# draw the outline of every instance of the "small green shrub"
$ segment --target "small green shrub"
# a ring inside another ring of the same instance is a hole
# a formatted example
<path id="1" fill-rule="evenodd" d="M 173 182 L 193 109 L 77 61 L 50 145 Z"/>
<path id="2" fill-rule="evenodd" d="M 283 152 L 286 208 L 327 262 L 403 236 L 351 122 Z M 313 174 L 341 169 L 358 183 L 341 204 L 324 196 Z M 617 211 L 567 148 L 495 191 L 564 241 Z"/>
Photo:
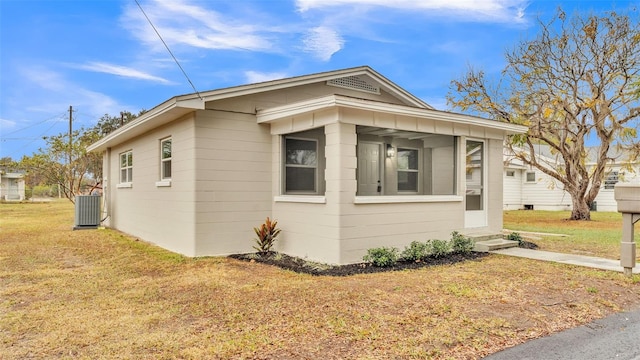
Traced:
<path id="1" fill-rule="evenodd" d="M 519 233 L 515 232 L 511 232 L 513 233 L 508 234 L 506 238 L 508 239 L 506 240 L 517 241 L 519 246 L 522 246 L 524 242 L 523 238 L 522 237 Z"/>
<path id="2" fill-rule="evenodd" d="M 364 261 L 369 262 L 378 267 L 388 267 L 392 266 L 396 264 L 399 258 L 399 253 L 398 249 L 394 248 L 380 247 L 382 248 L 373 248 L 367 250 L 367 254 L 363 258 Z"/>
<path id="3" fill-rule="evenodd" d="M 412 241 L 408 247 L 407 245 L 401 255 L 402 258 L 408 261 L 415 261 L 422 260 L 426 258 L 430 255 L 430 248 L 429 243 L 425 243 L 416 241 Z"/>
<path id="4" fill-rule="evenodd" d="M 275 243 L 276 239 L 279 234 L 281 230 L 276 228 L 277 221 L 272 221 L 268 216 L 264 222 L 260 227 L 254 228 L 257 238 L 255 239 L 257 246 L 252 247 L 261 253 L 269 252 Z"/>
<path id="5" fill-rule="evenodd" d="M 470 238 L 464 236 L 456 231 L 451 233 L 452 237 L 451 241 L 453 252 L 463 254 L 467 254 L 471 253 L 474 247 L 474 241 Z"/>
<path id="6" fill-rule="evenodd" d="M 434 258 L 438 258 L 446 256 L 447 254 L 451 252 L 451 243 L 448 241 L 435 239 L 430 241 L 431 254 Z"/>

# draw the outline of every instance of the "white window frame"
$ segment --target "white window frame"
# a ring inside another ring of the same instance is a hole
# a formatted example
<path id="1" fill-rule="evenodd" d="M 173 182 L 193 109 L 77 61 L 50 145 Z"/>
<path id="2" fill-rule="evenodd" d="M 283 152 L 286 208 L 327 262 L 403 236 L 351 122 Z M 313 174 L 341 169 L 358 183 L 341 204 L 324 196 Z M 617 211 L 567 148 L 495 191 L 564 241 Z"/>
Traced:
<path id="1" fill-rule="evenodd" d="M 133 163 L 133 150 L 128 150 L 119 154 L 119 183 L 122 187 L 126 187 L 132 183 Z"/>
<path id="2" fill-rule="evenodd" d="M 421 154 L 420 149 L 413 148 L 409 147 L 398 147 L 396 151 L 396 157 L 400 158 L 399 157 L 400 151 L 415 151 L 417 158 L 417 169 L 401 169 L 397 165 L 397 177 L 399 180 L 399 175 L 401 172 L 408 173 L 416 173 L 416 186 L 415 190 L 400 190 L 399 187 L 400 183 L 401 182 L 397 181 L 397 192 L 407 194 L 416 194 L 420 193 L 421 170 L 420 167 Z"/>
<path id="3" fill-rule="evenodd" d="M 313 195 L 318 194 L 319 176 L 318 172 L 319 164 L 319 151 L 318 146 L 319 142 L 318 139 L 292 136 L 285 136 L 283 138 L 283 160 L 282 191 L 284 195 L 295 195 L 299 194 L 304 195 Z M 313 166 L 309 165 L 291 164 L 287 164 L 287 140 L 292 140 L 312 142 L 315 144 L 316 162 Z M 314 174 L 313 181 L 314 179 L 313 190 L 296 190 L 288 191 L 286 179 L 287 177 L 287 168 L 310 168 L 314 169 Z"/>
<path id="4" fill-rule="evenodd" d="M 156 186 L 170 186 L 171 182 L 172 174 L 172 137 L 168 137 L 160 140 L 160 181 L 156 183 Z M 165 158 L 164 145 L 167 142 L 169 142 L 169 157 Z M 170 168 L 168 177 L 165 171 L 165 164 L 168 163 Z"/>

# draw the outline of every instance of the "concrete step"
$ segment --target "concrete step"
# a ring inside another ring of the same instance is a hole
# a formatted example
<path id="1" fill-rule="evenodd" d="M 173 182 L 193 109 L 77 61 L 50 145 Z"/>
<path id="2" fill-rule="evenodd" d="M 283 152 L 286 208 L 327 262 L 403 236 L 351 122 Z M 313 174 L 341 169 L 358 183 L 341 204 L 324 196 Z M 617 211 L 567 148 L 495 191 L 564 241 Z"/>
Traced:
<path id="1" fill-rule="evenodd" d="M 510 248 L 514 247 L 518 247 L 518 242 L 504 239 L 500 238 L 492 238 L 494 239 L 482 240 L 475 242 L 474 251 L 479 252 L 487 252 L 502 249 Z"/>
<path id="2" fill-rule="evenodd" d="M 467 233 L 465 232 L 461 234 L 465 236 L 472 239 L 475 242 L 491 240 L 496 239 L 502 239 L 504 234 L 500 233 L 486 231 L 482 231 L 480 232 L 471 232 Z"/>

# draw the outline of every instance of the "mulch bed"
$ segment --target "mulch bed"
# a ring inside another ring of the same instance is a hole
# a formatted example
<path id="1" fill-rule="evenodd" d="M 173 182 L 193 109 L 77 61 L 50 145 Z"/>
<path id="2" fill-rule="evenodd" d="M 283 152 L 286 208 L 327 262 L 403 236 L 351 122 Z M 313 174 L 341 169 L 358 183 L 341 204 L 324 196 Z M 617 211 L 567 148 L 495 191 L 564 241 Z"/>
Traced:
<path id="1" fill-rule="evenodd" d="M 309 262 L 299 258 L 289 256 L 281 253 L 269 252 L 270 253 L 259 254 L 255 253 L 231 255 L 229 257 L 242 260 L 262 263 L 275 266 L 298 273 L 302 273 L 319 276 L 348 276 L 352 275 L 415 269 L 437 265 L 452 264 L 464 261 L 478 260 L 488 255 L 487 253 L 451 254 L 445 257 L 435 258 L 430 258 L 420 261 L 413 262 L 407 261 L 398 261 L 395 266 L 385 267 L 378 267 L 368 263 L 362 263 L 346 265 L 326 265 Z"/>
<path id="2" fill-rule="evenodd" d="M 452 264 L 465 261 L 477 261 L 488 255 L 488 253 L 473 252 L 468 254 L 450 254 L 444 257 L 435 258 L 431 257 L 424 260 L 416 261 L 398 261 L 394 266 L 386 267 L 378 267 L 368 263 L 361 263 L 346 265 L 328 265 L 311 262 L 284 254 L 275 252 L 268 252 L 264 253 L 251 253 L 230 255 L 229 257 L 240 260 L 252 262 L 257 262 L 274 266 L 299 273 L 321 276 L 349 276 L 359 274 L 363 274 L 416 269 L 430 266 Z M 524 240 L 519 246 L 528 249 L 537 249 L 538 245 Z"/>

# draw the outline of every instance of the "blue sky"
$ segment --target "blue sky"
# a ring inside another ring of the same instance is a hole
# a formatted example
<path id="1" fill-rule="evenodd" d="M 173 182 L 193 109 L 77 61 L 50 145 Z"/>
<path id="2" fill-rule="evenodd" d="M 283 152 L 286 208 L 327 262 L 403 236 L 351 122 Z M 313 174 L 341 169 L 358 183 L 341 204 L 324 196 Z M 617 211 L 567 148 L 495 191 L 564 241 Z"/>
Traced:
<path id="1" fill-rule="evenodd" d="M 568 13 L 622 10 L 639 5 L 639 1 L 455 0 L 267 0 L 256 1 L 138 0 L 140 4 L 180 63 L 198 91 L 357 66 L 368 65 L 394 82 L 438 109 L 447 110 L 445 98 L 451 80 L 461 77 L 471 67 L 496 75 L 504 66 L 504 51 L 537 33 L 536 18 L 551 19 L 559 5 Z M 123 111 L 137 112 L 142 109 L 149 109 L 173 96 L 195 92 L 143 15 L 135 0 L 70 0 L 64 1 L 0 0 L 0 157 L 20 158 L 32 154 L 45 145 L 41 137 L 68 132 L 68 107 L 73 106 L 74 128 L 93 126 L 104 113 L 116 115 Z"/>

